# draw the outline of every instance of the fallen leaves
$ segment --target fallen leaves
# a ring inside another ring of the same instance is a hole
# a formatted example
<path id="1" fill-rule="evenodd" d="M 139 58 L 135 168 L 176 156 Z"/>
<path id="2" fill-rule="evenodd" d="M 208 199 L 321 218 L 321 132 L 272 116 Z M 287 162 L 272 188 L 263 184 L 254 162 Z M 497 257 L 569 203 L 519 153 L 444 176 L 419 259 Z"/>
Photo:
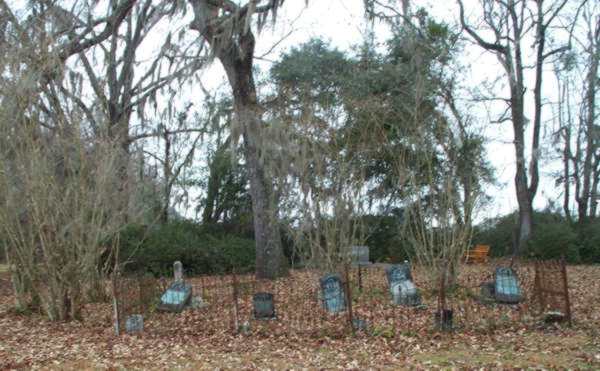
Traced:
<path id="1" fill-rule="evenodd" d="M 19 316 L 9 309 L 14 301 L 9 292 L 0 287 L 0 354 L 0 369 L 27 368 L 57 368 L 66 369 L 103 368 L 266 369 L 339 368 L 345 369 L 392 368 L 409 365 L 423 368 L 444 367 L 489 367 L 493 368 L 524 367 L 600 367 L 600 321 L 600 267 L 575 266 L 568 269 L 575 324 L 572 329 L 561 326 L 539 326 L 536 321 L 520 318 L 511 307 L 471 304 L 467 321 L 463 307 L 468 302 L 454 301 L 459 328 L 454 333 L 444 334 L 433 331 L 432 311 L 435 307 L 435 297 L 425 295 L 429 308 L 425 310 L 391 307 L 386 297 L 387 293 L 375 276 L 364 274 L 365 285 L 363 303 L 359 297 L 354 309 L 357 315 L 380 329 L 379 336 L 358 331 L 354 336 L 347 331 L 343 316 L 321 320 L 319 309 L 302 303 L 297 299 L 306 294 L 298 287 L 276 288 L 279 320 L 261 324 L 251 321 L 252 332 L 248 335 L 233 335 L 229 328 L 228 313 L 210 313 L 211 308 L 185 311 L 181 314 L 155 313 L 145 318 L 145 331 L 139 335 L 114 337 L 110 319 L 111 307 L 107 304 L 86 305 L 84 322 L 51 323 L 39 316 Z M 461 276 L 461 283 L 477 282 L 489 274 L 486 266 L 468 266 Z M 292 308 L 303 308 L 320 319 L 312 322 L 293 316 Z M 246 318 L 250 312 L 247 303 L 241 303 L 241 315 Z M 291 303 L 285 303 L 285 289 L 290 290 L 288 295 Z M 223 321 L 211 328 L 211 321 Z"/>

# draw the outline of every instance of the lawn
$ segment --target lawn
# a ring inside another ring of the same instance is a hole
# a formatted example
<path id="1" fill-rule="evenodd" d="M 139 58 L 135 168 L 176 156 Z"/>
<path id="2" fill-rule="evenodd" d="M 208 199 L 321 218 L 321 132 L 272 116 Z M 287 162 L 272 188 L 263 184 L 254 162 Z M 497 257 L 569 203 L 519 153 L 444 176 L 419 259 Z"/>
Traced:
<path id="1" fill-rule="evenodd" d="M 596 369 L 600 367 L 600 266 L 570 266 L 568 270 L 575 320 L 572 328 L 560 325 L 544 325 L 536 318 L 514 313 L 528 309 L 526 304 L 518 309 L 500 305 L 471 305 L 468 318 L 463 310 L 467 302 L 457 298 L 453 304 L 460 314 L 457 318 L 458 329 L 450 334 L 433 331 L 431 318 L 436 299 L 424 290 L 424 299 L 429 308 L 418 310 L 393 307 L 383 299 L 386 291 L 369 288 L 369 275 L 365 276 L 364 300 L 370 305 L 356 305 L 356 313 L 372 324 L 370 331 L 353 333 L 341 331 L 335 325 L 343 323 L 344 317 L 316 322 L 293 322 L 285 311 L 300 305 L 294 298 L 304 295 L 301 290 L 293 290 L 294 282 L 304 279 L 303 274 L 296 272 L 282 284 L 289 294 L 278 291 L 278 307 L 281 313 L 280 319 L 265 325 L 254 325 L 250 333 L 234 335 L 227 329 L 229 323 L 217 307 L 186 311 L 180 314 L 154 312 L 146 317 L 144 333 L 115 337 L 111 324 L 111 307 L 108 303 L 88 304 L 83 322 L 49 323 L 39 314 L 21 315 L 11 309 L 10 283 L 6 273 L 0 274 L 0 369 L 40 367 L 62 369 L 116 368 L 247 369 L 328 369 L 469 368 L 474 367 L 497 368 L 565 368 Z M 468 266 L 461 276 L 461 284 L 465 286 L 489 276 L 490 266 Z M 205 280 L 192 279 L 195 285 L 207 284 Z M 419 284 L 419 273 L 417 269 L 414 280 Z M 312 307 L 312 314 L 319 313 L 319 308 Z M 310 312 L 301 312 L 303 317 L 310 316 Z M 243 301 L 240 313 L 246 313 Z M 213 325 L 210 321 L 222 321 Z"/>

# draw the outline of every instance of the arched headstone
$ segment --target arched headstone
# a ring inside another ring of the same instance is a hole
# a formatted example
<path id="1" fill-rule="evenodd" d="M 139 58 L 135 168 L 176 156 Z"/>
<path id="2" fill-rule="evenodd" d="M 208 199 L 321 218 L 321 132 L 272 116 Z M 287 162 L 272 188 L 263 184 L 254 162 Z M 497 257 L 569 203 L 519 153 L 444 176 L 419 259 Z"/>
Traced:
<path id="1" fill-rule="evenodd" d="M 343 287 L 342 282 L 339 276 L 334 274 L 330 274 L 320 278 L 320 283 L 322 292 L 323 304 L 324 309 L 331 313 L 336 313 L 344 311 L 346 307 L 345 291 Z"/>
<path id="2" fill-rule="evenodd" d="M 272 319 L 276 318 L 275 310 L 274 305 L 273 294 L 264 292 L 254 294 L 253 298 L 254 318 L 257 319 Z"/>
<path id="3" fill-rule="evenodd" d="M 410 266 L 407 261 L 402 264 L 394 265 L 385 270 L 388 281 L 393 303 L 399 305 L 417 306 L 421 304 L 421 299 L 417 289 L 412 280 Z"/>

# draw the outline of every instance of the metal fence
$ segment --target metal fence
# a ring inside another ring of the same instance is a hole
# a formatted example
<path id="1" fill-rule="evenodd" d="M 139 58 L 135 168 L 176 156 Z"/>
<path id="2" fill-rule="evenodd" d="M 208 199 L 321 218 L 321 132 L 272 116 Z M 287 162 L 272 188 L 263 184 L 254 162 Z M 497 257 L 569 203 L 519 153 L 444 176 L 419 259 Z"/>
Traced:
<path id="1" fill-rule="evenodd" d="M 374 335 L 391 336 L 400 333 L 416 333 L 430 330 L 436 327 L 435 315 L 438 310 L 439 286 L 427 280 L 427 270 L 422 267 L 414 267 L 413 272 L 414 282 L 422 298 L 422 305 L 416 306 L 397 305 L 393 303 L 386 273 L 386 265 L 375 264 L 366 266 L 350 267 L 337 273 L 344 291 L 344 300 L 346 304 L 340 312 L 332 313 L 326 309 L 320 280 L 325 273 L 315 270 L 292 270 L 289 276 L 275 280 L 258 280 L 252 275 L 239 275 L 235 274 L 193 277 L 186 280 L 192 285 L 192 301 L 185 311 L 186 326 L 191 327 L 193 331 L 212 334 L 221 332 L 263 334 L 297 334 L 341 336 L 350 332 L 364 331 Z M 446 305 L 453 313 L 452 328 L 456 330 L 486 331 L 507 327 L 517 327 L 535 320 L 549 308 L 561 311 L 571 318 L 569 302 L 556 304 L 556 295 L 548 287 L 556 280 L 547 272 L 560 272 L 559 278 L 566 288 L 566 267 L 537 262 L 513 264 L 507 261 L 496 261 L 485 265 L 461 266 L 456 287 L 446 289 Z M 166 285 L 155 279 L 137 277 L 133 279 L 125 279 L 119 290 L 129 295 L 119 294 L 123 314 L 144 313 L 148 317 L 162 315 L 152 309 Z M 517 304 L 502 304 L 485 296 L 485 282 L 492 281 L 497 267 L 505 267 L 510 265 L 518 280 L 522 297 Z M 271 293 L 275 314 L 274 319 L 256 319 L 254 296 L 259 293 Z"/>

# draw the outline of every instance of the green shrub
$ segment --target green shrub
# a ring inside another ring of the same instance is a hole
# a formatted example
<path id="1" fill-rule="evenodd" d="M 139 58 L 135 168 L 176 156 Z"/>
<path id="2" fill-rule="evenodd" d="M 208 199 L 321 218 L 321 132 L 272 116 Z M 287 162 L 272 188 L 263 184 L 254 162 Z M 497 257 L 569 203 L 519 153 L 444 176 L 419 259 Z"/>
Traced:
<path id="1" fill-rule="evenodd" d="M 537 222 L 532 236 L 528 243 L 526 252 L 526 256 L 544 259 L 557 259 L 563 256 L 570 262 L 575 263 L 580 261 L 578 241 L 577 233 L 573 229 L 566 221 L 553 221 L 544 220 Z"/>
<path id="2" fill-rule="evenodd" d="M 120 236 L 120 260 L 126 263 L 125 267 L 126 271 L 144 271 L 157 275 L 171 275 L 173 262 L 177 260 L 181 261 L 187 274 L 211 274 L 229 272 L 234 268 L 240 272 L 250 271 L 254 269 L 255 249 L 255 243 L 253 239 L 226 234 L 225 227 L 200 225 L 189 221 L 177 221 L 166 224 L 149 227 L 134 225 L 127 226 Z"/>
<path id="3" fill-rule="evenodd" d="M 368 215 L 363 217 L 362 221 L 366 230 L 367 235 L 366 244 L 370 249 L 370 260 L 374 262 L 400 262 L 408 259 L 410 252 L 410 244 L 401 237 L 401 220 L 398 216 L 392 215 L 384 216 L 372 215 Z"/>
<path id="4" fill-rule="evenodd" d="M 600 263 L 600 220 L 595 220 L 582 227 L 579 231 L 580 240 L 579 241 L 580 248 L 579 253 L 581 261 L 585 263 Z"/>
<path id="5" fill-rule="evenodd" d="M 512 251 L 516 221 L 517 216 L 515 212 L 510 214 L 496 218 L 488 219 L 474 228 L 472 241 L 473 245 L 479 244 L 490 245 L 490 255 L 495 257 L 507 255 Z"/>
<path id="6" fill-rule="evenodd" d="M 555 259 L 564 256 L 568 261 L 573 263 L 583 261 L 587 262 L 600 261 L 600 245 L 600 223 L 592 224 L 586 227 L 582 234 L 577 231 L 561 214 L 547 210 L 534 213 L 534 221 L 532 237 L 528 243 L 526 249 L 522 252 L 523 256 L 544 259 Z M 503 256 L 512 253 L 512 249 L 518 217 L 516 212 L 504 216 L 487 220 L 483 223 L 475 227 L 473 238 L 473 244 L 487 244 L 491 246 L 491 256 Z"/>

